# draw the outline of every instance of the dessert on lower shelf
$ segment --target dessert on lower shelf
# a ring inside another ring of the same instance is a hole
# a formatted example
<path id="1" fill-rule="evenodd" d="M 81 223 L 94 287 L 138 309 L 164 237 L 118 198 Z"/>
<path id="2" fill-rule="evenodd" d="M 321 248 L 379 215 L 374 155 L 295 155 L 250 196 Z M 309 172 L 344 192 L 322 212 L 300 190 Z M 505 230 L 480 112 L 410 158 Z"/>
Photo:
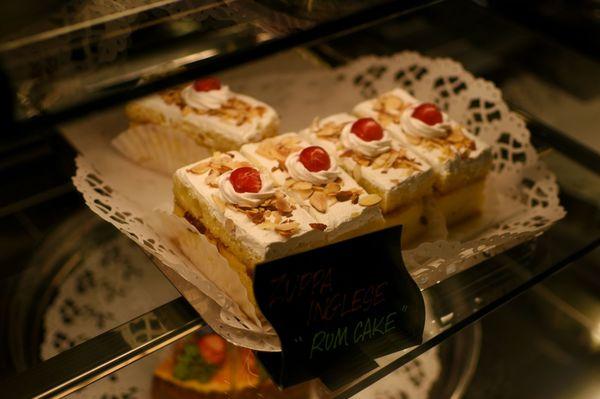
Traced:
<path id="1" fill-rule="evenodd" d="M 175 130 L 184 132 L 201 146 L 215 150 L 225 151 L 238 149 L 241 145 L 275 135 L 278 129 L 279 117 L 272 107 L 252 97 L 233 92 L 216 78 L 204 78 L 182 87 L 173 88 L 129 103 L 126 107 L 126 114 L 133 124 L 151 124 L 166 125 Z"/>
<path id="2" fill-rule="evenodd" d="M 152 386 L 152 399 L 250 399 L 263 398 L 276 399 L 283 398 L 290 399 L 310 397 L 310 384 L 305 384 L 281 391 L 273 384 L 256 359 L 251 350 L 234 346 L 228 343 L 216 333 L 196 333 L 177 342 L 172 351 L 159 365 L 155 370 Z"/>
<path id="3" fill-rule="evenodd" d="M 332 240 L 350 232 L 357 234 L 364 229 L 380 225 L 383 221 L 380 208 L 375 206 L 381 201 L 381 196 L 374 194 L 370 195 L 345 171 L 337 165 L 335 154 L 329 154 L 323 147 L 312 146 L 295 133 L 289 133 L 242 146 L 241 153 L 261 168 L 265 173 L 269 173 L 275 182 L 279 186 L 313 216 L 327 236 L 328 240 Z"/>
<path id="4" fill-rule="evenodd" d="M 362 102 L 354 108 L 354 113 L 360 117 L 371 117 L 378 121 L 398 140 L 424 158 L 432 167 L 436 176 L 435 187 L 437 194 L 436 199 L 439 208 L 445 216 L 448 224 L 452 224 L 480 211 L 483 199 L 483 190 L 485 178 L 491 168 L 492 160 L 491 147 L 469 132 L 460 124 L 452 120 L 434 104 L 421 102 L 402 89 L 395 89 L 376 98 Z"/>
<path id="5" fill-rule="evenodd" d="M 311 126 L 301 132 L 301 136 L 335 154 L 338 161 L 368 192 L 382 197 L 381 205 L 387 225 L 405 224 L 403 239 L 408 241 L 422 234 L 426 228 L 423 198 L 431 194 L 434 180 L 432 169 L 424 159 L 395 139 L 372 118 L 358 119 L 348 114 L 342 113 L 329 116 L 320 120 L 316 119 Z"/>

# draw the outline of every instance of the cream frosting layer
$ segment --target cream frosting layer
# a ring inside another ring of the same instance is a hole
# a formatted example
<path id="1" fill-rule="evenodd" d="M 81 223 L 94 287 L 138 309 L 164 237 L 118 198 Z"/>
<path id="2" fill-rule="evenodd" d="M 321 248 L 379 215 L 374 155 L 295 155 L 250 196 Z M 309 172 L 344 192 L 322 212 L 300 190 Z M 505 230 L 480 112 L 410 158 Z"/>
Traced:
<path id="1" fill-rule="evenodd" d="M 331 172 L 335 164 L 337 178 L 332 182 L 323 181 L 319 183 L 313 183 L 308 180 L 301 180 L 294 178 L 286 166 L 295 162 L 296 155 L 301 149 L 311 145 L 308 141 L 302 139 L 297 133 L 289 133 L 267 139 L 262 141 L 276 145 L 286 141 L 296 144 L 290 144 L 291 151 L 284 164 L 284 169 L 278 160 L 264 156 L 264 151 L 259 150 L 260 143 L 253 143 L 242 146 L 241 151 L 246 157 L 259 166 L 262 170 L 270 172 L 276 184 L 280 185 L 320 223 L 326 226 L 325 230 L 329 238 L 333 239 L 338 236 L 359 229 L 368 224 L 382 221 L 381 211 L 378 206 L 366 207 L 348 200 L 341 201 L 329 200 L 326 211 L 322 212 L 315 208 L 310 198 L 305 196 L 310 189 L 306 190 L 302 187 L 298 190 L 291 183 L 290 179 L 301 182 L 309 182 L 317 186 L 321 190 L 325 188 L 328 183 L 339 184 L 339 191 L 343 192 L 356 191 L 359 196 L 367 193 L 347 172 L 337 166 L 334 155 L 330 153 L 332 164 Z M 306 171 L 318 176 L 319 172 L 311 172 Z"/>
<path id="2" fill-rule="evenodd" d="M 260 106 L 265 107 L 265 112 L 261 117 L 250 118 L 244 123 L 239 126 L 233 122 L 219 117 L 203 114 L 205 115 L 190 113 L 184 114 L 178 105 L 166 103 L 158 93 L 138 100 L 141 105 L 163 115 L 167 124 L 172 124 L 176 125 L 182 122 L 186 122 L 196 127 L 200 132 L 205 131 L 213 132 L 227 140 L 231 140 L 241 145 L 251 141 L 257 141 L 261 139 L 264 129 L 270 125 L 278 119 L 277 114 L 274 109 L 265 103 L 248 96 L 229 91 L 228 98 L 235 97 L 247 103 L 252 106 Z M 192 94 L 188 94 L 183 100 L 189 99 L 191 103 L 202 106 L 202 102 L 195 101 Z M 182 95 L 194 89 L 190 86 L 183 89 Z M 205 138 L 207 146 L 214 146 L 214 143 L 210 142 L 209 138 Z M 196 106 L 190 105 L 193 109 Z M 209 104 L 205 100 L 204 104 Z"/>
<path id="3" fill-rule="evenodd" d="M 204 160 L 181 168 L 175 172 L 174 178 L 184 185 L 192 197 L 197 198 L 200 202 L 208 205 L 210 216 L 224 226 L 232 222 L 235 227 L 231 233 L 234 239 L 238 241 L 259 259 L 272 259 L 287 255 L 300 248 L 320 242 L 322 238 L 319 231 L 313 229 L 309 224 L 317 222 L 303 209 L 296 203 L 288 219 L 295 221 L 299 226 L 299 232 L 292 236 L 287 238 L 273 230 L 262 228 L 260 224 L 253 223 L 244 212 L 227 206 L 220 206 L 214 198 L 227 199 L 223 197 L 219 186 L 211 186 L 206 181 L 210 171 L 207 170 L 201 173 L 195 173 L 190 170 L 208 160 Z M 231 151 L 227 153 L 233 155 L 233 160 L 239 162 L 250 162 L 237 151 Z M 264 184 L 271 185 L 270 177 L 265 176 Z M 293 200 L 285 196 L 293 205 Z M 275 193 L 282 190 L 274 189 Z"/>
<path id="4" fill-rule="evenodd" d="M 409 148 L 393 138 L 390 141 L 390 150 L 405 152 L 408 157 L 415 160 L 419 163 L 417 170 L 410 168 L 392 168 L 386 169 L 369 166 L 360 165 L 351 157 L 343 156 L 347 149 L 340 137 L 343 131 L 357 119 L 357 118 L 345 113 L 340 113 L 329 116 L 315 123 L 310 127 L 301 132 L 301 136 L 307 138 L 310 142 L 327 148 L 337 154 L 339 163 L 348 171 L 353 172 L 358 168 L 362 178 L 366 180 L 372 185 L 385 192 L 398 190 L 402 186 L 404 190 L 411 190 L 412 180 L 419 180 L 419 175 L 426 173 L 430 173 L 431 168 L 422 158 Z M 341 125 L 339 135 L 319 135 L 318 131 L 330 123 Z"/>

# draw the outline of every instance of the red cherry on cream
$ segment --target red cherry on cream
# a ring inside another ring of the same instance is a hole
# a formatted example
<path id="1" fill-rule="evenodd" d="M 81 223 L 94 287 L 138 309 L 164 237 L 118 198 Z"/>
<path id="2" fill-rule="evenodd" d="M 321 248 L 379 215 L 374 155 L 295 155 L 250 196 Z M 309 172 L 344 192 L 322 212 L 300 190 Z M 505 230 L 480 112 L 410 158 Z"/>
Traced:
<path id="1" fill-rule="evenodd" d="M 351 128 L 351 132 L 355 134 L 364 141 L 372 141 L 381 140 L 383 137 L 383 130 L 380 124 L 376 122 L 373 118 L 362 118 L 354 122 Z"/>
<path id="2" fill-rule="evenodd" d="M 256 193 L 260 191 L 262 184 L 260 173 L 258 170 L 251 167 L 241 167 L 232 171 L 230 175 L 230 181 L 235 191 L 239 193 Z"/>
<path id="3" fill-rule="evenodd" d="M 208 334 L 199 338 L 197 344 L 199 353 L 204 360 L 209 364 L 214 365 L 218 365 L 222 364 L 225 360 L 226 354 L 226 344 L 225 340 L 216 334 Z"/>
<path id="4" fill-rule="evenodd" d="M 221 83 L 219 79 L 215 77 L 208 77 L 204 78 L 195 80 L 193 86 L 194 90 L 200 92 L 204 92 L 221 89 Z"/>
<path id="5" fill-rule="evenodd" d="M 331 166 L 331 161 L 329 155 L 322 147 L 318 146 L 310 146 L 305 148 L 300 152 L 299 156 L 299 160 L 304 166 L 308 170 L 312 172 L 318 172 L 324 170 L 328 170 Z"/>
<path id="6" fill-rule="evenodd" d="M 420 120 L 428 125 L 434 125 L 443 122 L 443 117 L 441 112 L 437 106 L 431 103 L 422 103 L 413 110 L 412 117 Z"/>

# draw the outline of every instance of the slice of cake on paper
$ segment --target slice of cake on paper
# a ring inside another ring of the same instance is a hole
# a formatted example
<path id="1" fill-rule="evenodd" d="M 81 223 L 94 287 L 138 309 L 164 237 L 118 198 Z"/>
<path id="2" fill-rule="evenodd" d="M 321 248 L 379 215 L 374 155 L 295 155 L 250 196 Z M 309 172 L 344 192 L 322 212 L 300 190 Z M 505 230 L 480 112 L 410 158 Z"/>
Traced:
<path id="1" fill-rule="evenodd" d="M 251 97 L 233 92 L 216 78 L 203 78 L 185 86 L 171 89 L 129 103 L 126 107 L 126 114 L 133 124 L 153 124 L 166 125 L 185 132 L 201 146 L 222 151 L 237 149 L 245 143 L 257 141 L 277 133 L 279 119 L 273 108 L 262 102 Z"/>
<path id="2" fill-rule="evenodd" d="M 335 155 L 330 155 L 323 147 L 312 146 L 295 133 L 289 133 L 264 140 L 259 143 L 246 144 L 240 149 L 241 153 L 256 164 L 264 171 L 271 174 L 275 182 L 299 203 L 315 218 L 330 240 L 351 232 L 358 233 L 367 226 L 383 223 L 378 205 L 382 198 L 375 194 L 368 194 L 350 175 L 337 165 Z"/>
<path id="3" fill-rule="evenodd" d="M 179 169 L 174 175 L 174 199 L 177 213 L 185 217 L 203 232 L 204 229 L 226 247 L 240 262 L 251 267 L 262 262 L 286 256 L 318 245 L 324 239 L 323 234 L 318 228 L 313 227 L 317 222 L 280 188 L 275 187 L 271 179 L 267 174 L 261 173 L 244 157 L 239 152 L 232 151 L 225 153 L 217 153 L 212 157 Z"/>
<path id="4" fill-rule="evenodd" d="M 423 197 L 431 194 L 434 177 L 431 167 L 422 158 L 396 140 L 374 120 L 369 118 L 358 119 L 348 114 L 337 114 L 313 122 L 312 126 L 301 132 L 301 136 L 337 155 L 337 159 L 341 166 L 349 172 L 358 183 L 370 193 L 379 195 L 382 199 L 381 207 L 385 214 L 387 224 L 405 224 L 405 237 L 414 237 L 424 231 L 426 222 L 424 218 Z"/>
<path id="5" fill-rule="evenodd" d="M 396 89 L 378 97 L 359 104 L 354 109 L 355 114 L 362 117 L 371 117 L 377 120 L 399 140 L 419 154 L 433 167 L 436 175 L 435 189 L 439 192 L 438 203 L 449 224 L 456 222 L 478 211 L 483 201 L 484 180 L 491 167 L 492 157 L 490 146 L 467 131 L 463 126 L 452 120 L 434 104 L 420 102 L 402 89 Z"/>

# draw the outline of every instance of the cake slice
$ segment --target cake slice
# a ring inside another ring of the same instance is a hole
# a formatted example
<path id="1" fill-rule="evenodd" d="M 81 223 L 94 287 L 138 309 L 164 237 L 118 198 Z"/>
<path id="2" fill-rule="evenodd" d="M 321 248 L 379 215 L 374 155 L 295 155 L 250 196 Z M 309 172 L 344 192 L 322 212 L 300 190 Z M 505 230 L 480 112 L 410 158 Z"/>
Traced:
<path id="1" fill-rule="evenodd" d="M 243 144 L 259 140 L 277 133 L 279 119 L 273 108 L 254 98 L 233 92 L 216 78 L 203 78 L 185 86 L 171 89 L 129 103 L 126 107 L 126 114 L 133 124 L 155 124 L 168 126 L 186 133 L 200 145 L 214 150 L 225 151 L 237 149 Z"/>
<path id="2" fill-rule="evenodd" d="M 315 218 L 330 240 L 352 231 L 356 234 L 368 226 L 383 223 L 378 205 L 382 197 L 367 194 L 350 175 L 337 165 L 335 154 L 331 155 L 322 147 L 312 146 L 295 133 L 289 133 L 264 140 L 259 143 L 245 144 L 240 150 L 242 154 L 259 166 L 262 170 L 271 175 L 276 184 L 280 186 Z"/>
<path id="3" fill-rule="evenodd" d="M 314 122 L 311 126 L 299 133 L 313 144 L 321 146 L 337 156 L 337 162 L 368 192 L 382 197 L 381 205 L 383 212 L 386 226 L 404 224 L 403 241 L 406 245 L 426 232 L 428 222 L 423 198 L 431 194 L 434 180 L 432 169 L 422 158 L 393 138 L 372 119 L 359 120 L 354 116 L 344 113 L 339 113 Z"/>
<path id="4" fill-rule="evenodd" d="M 320 120 L 315 120 L 311 126 L 303 131 L 301 135 L 308 138 L 312 143 L 323 147 L 336 154 L 340 165 L 350 173 L 358 183 L 370 193 L 376 194 L 382 197 L 381 206 L 385 214 L 411 204 L 431 193 L 434 178 L 431 168 L 423 159 L 411 150 L 396 140 L 374 120 L 369 118 L 359 119 L 347 114 L 337 114 Z"/>
<path id="5" fill-rule="evenodd" d="M 372 117 L 389 130 L 396 139 L 409 146 L 426 160 L 433 168 L 436 174 L 435 188 L 441 193 L 447 193 L 453 190 L 475 182 L 485 177 L 491 168 L 492 156 L 490 146 L 467 131 L 463 126 L 452 120 L 434 104 L 420 102 L 405 91 L 400 89 L 395 89 L 376 98 L 358 104 L 354 109 L 354 113 L 361 117 Z"/>
<path id="6" fill-rule="evenodd" d="M 436 201 L 440 209 L 445 216 L 447 224 L 451 225 L 479 212 L 483 202 L 484 180 L 492 166 L 492 155 L 490 146 L 467 131 L 463 126 L 453 121 L 434 104 L 420 102 L 404 90 L 395 89 L 376 98 L 358 104 L 354 109 L 355 114 L 362 117 L 371 117 L 377 120 L 399 140 L 426 159 L 435 172 L 436 177 L 435 188 L 437 192 Z"/>
<path id="7" fill-rule="evenodd" d="M 318 245 L 324 238 L 314 219 L 279 187 L 275 187 L 270 177 L 254 168 L 250 162 L 238 152 L 232 151 L 225 153 L 217 153 L 210 158 L 179 169 L 174 175 L 174 197 L 176 212 L 185 217 L 200 229 L 204 230 L 225 246 L 240 262 L 251 267 L 259 263 L 293 254 Z"/>

